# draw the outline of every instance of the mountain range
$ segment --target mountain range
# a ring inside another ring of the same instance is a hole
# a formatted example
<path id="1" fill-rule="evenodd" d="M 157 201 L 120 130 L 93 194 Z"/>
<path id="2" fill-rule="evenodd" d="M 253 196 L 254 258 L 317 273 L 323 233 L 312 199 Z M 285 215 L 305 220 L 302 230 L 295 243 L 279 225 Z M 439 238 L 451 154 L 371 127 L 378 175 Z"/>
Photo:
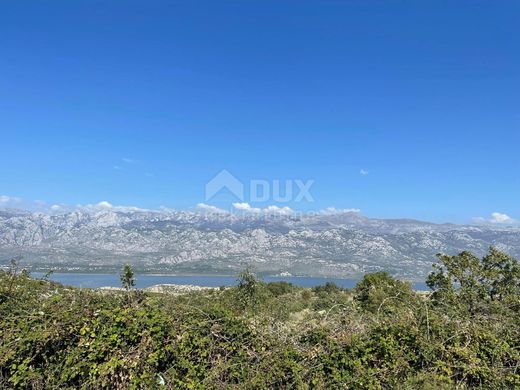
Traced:
<path id="1" fill-rule="evenodd" d="M 516 257 L 520 257 L 520 228 L 515 227 L 438 224 L 408 219 L 383 219 L 369 218 L 357 212 L 310 213 L 299 215 L 270 215 L 169 211 L 113 210 L 73 211 L 57 215 L 9 209 L 0 210 L 0 266 L 6 267 L 12 257 L 21 256 L 23 266 L 35 271 L 112 272 L 120 270 L 121 264 L 130 263 L 140 272 L 202 274 L 234 274 L 250 264 L 261 274 L 302 276 L 357 277 L 363 273 L 384 270 L 398 277 L 414 280 L 425 279 L 438 252 L 454 254 L 466 249 L 482 256 L 490 246 L 494 246 Z"/>

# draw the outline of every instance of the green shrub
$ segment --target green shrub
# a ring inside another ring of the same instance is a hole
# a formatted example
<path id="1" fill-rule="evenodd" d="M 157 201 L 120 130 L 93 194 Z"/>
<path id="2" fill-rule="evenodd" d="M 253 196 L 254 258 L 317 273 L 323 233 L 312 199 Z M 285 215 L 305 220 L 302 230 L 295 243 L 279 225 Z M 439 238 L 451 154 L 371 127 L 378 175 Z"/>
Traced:
<path id="1" fill-rule="evenodd" d="M 354 290 L 354 296 L 356 301 L 360 304 L 362 308 L 373 313 L 378 313 L 382 311 L 392 311 L 398 308 L 405 308 L 409 306 L 412 301 L 416 298 L 412 289 L 410 283 L 401 281 L 394 278 L 384 271 L 365 275 L 362 280 L 358 282 Z"/>
<path id="2" fill-rule="evenodd" d="M 367 389 L 520 388 L 519 266 L 516 260 L 492 248 L 482 260 L 466 252 L 453 256 L 442 256 L 428 280 L 433 293 L 419 296 L 406 284 L 383 273 L 367 274 L 351 293 L 331 283 L 311 289 L 302 289 L 283 282 L 262 283 L 249 271 L 243 274 L 237 287 L 179 295 L 155 294 L 133 291 L 130 300 L 128 292 L 106 292 L 65 287 L 47 280 L 34 280 L 16 268 L 0 274 L 0 388 L 35 389 L 81 388 L 85 389 L 224 388 L 255 389 L 278 388 L 319 389 L 332 388 Z"/>
<path id="3" fill-rule="evenodd" d="M 291 293 L 297 290 L 297 289 L 293 284 L 283 281 L 279 281 L 275 282 L 270 282 L 266 284 L 267 289 L 273 296 L 277 297 L 282 295 Z"/>

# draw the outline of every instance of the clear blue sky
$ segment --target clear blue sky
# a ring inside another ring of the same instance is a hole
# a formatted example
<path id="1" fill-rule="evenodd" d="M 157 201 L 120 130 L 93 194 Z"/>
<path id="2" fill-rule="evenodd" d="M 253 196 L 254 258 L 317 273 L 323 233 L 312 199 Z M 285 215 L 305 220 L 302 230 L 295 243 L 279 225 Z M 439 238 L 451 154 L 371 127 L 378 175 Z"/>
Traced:
<path id="1" fill-rule="evenodd" d="M 53 203 L 85 204 L 106 200 L 114 204 L 156 207 L 188 208 L 204 200 L 204 184 L 224 167 L 240 179 L 313 179 L 313 203 L 286 204 L 294 209 L 359 208 L 365 215 L 381 217 L 408 217 L 439 221 L 462 222 L 497 211 L 520 219 L 520 2 L 516 1 L 208 1 L 66 1 L 9 1 L 1 4 L 0 22 L 0 194 Z"/>

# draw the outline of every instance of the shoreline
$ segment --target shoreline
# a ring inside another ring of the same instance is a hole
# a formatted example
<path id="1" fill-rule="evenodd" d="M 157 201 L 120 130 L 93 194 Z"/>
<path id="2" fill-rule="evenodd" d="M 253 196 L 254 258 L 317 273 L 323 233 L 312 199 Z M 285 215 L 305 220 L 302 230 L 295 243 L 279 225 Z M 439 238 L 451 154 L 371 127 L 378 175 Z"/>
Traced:
<path id="1" fill-rule="evenodd" d="M 265 274 L 257 274 L 258 279 L 261 280 L 265 278 L 288 279 L 325 279 L 329 280 L 356 281 L 361 280 L 365 274 L 362 274 L 342 277 L 326 275 L 295 275 Z M 195 278 L 199 277 L 204 278 L 238 278 L 238 274 L 186 273 L 152 273 L 135 271 L 135 276 L 154 277 L 162 277 Z M 51 272 L 51 275 L 76 275 L 87 276 L 91 275 L 96 276 L 115 276 L 119 277 L 121 271 L 107 272 L 93 272 L 83 271 L 79 272 L 73 271 L 60 271 Z M 419 283 L 425 283 L 425 279 L 400 278 L 395 276 L 396 279 L 414 284 Z M 39 274 L 44 275 L 48 272 L 38 270 L 29 272 L 32 274 Z"/>
<path id="2" fill-rule="evenodd" d="M 236 285 L 238 280 L 236 275 L 216 275 L 192 274 L 188 275 L 180 274 L 143 274 L 135 273 L 136 284 L 135 288 L 144 289 L 158 285 L 166 285 L 195 286 L 203 288 L 216 288 Z M 69 272 L 67 273 L 57 272 L 50 275 L 48 279 L 65 285 L 83 288 L 93 288 L 108 287 L 117 288 L 121 286 L 120 277 L 118 273 L 79 273 Z M 355 287 L 362 277 L 350 278 L 343 278 L 323 277 L 267 275 L 269 276 L 259 276 L 257 280 L 265 282 L 280 282 L 284 281 L 295 285 L 301 287 L 311 288 L 328 283 L 334 283 L 340 287 L 350 289 Z M 429 290 L 426 285 L 424 280 L 416 281 L 412 281 L 408 280 L 414 290 Z M 33 278 L 43 278 L 45 274 L 41 273 L 32 273 Z"/>

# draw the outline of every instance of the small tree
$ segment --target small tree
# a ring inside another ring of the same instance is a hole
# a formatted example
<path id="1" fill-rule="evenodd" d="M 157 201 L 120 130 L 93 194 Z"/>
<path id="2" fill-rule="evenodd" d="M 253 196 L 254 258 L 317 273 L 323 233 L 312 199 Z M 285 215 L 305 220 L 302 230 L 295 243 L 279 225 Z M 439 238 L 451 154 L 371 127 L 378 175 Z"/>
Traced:
<path id="1" fill-rule="evenodd" d="M 238 283 L 237 287 L 238 291 L 238 298 L 244 308 L 250 308 L 256 306 L 259 300 L 259 290 L 260 286 L 258 280 L 253 272 L 252 267 L 248 266 L 248 267 L 238 274 Z"/>
<path id="2" fill-rule="evenodd" d="M 414 297 L 413 289 L 411 287 L 410 283 L 396 279 L 391 276 L 386 272 L 367 273 L 363 278 L 356 286 L 354 290 L 354 297 L 363 309 L 373 312 L 378 312 L 382 310 L 387 311 L 393 311 L 398 308 L 403 307 L 412 302 Z"/>
<path id="3" fill-rule="evenodd" d="M 482 260 L 482 267 L 485 277 L 484 281 L 487 285 L 489 297 L 492 301 L 496 301 L 503 302 L 508 304 L 513 303 L 516 310 L 519 308 L 520 282 L 520 263 L 514 258 L 500 251 L 494 247 L 491 247 L 488 254 Z"/>
<path id="4" fill-rule="evenodd" d="M 129 264 L 125 264 L 127 265 L 124 265 L 123 269 L 120 275 L 122 286 L 124 288 L 129 292 L 131 288 L 135 286 L 135 281 L 134 272 L 132 268 Z"/>
<path id="5" fill-rule="evenodd" d="M 10 260 L 10 265 L 8 271 L 9 276 L 10 274 L 10 279 L 7 291 L 8 291 L 9 296 L 10 295 L 13 289 L 16 279 L 18 275 L 19 267 L 19 262 L 22 258 L 22 256 L 18 256 Z"/>
<path id="6" fill-rule="evenodd" d="M 427 284 L 433 291 L 432 297 L 434 302 L 441 303 L 449 307 L 464 311 L 471 317 L 490 310 L 505 309 L 518 311 L 520 307 L 520 265 L 516 259 L 492 247 L 487 255 L 481 259 L 466 251 L 454 256 L 442 254 L 438 255 L 440 263 L 434 265 L 435 269 L 428 277 Z"/>

